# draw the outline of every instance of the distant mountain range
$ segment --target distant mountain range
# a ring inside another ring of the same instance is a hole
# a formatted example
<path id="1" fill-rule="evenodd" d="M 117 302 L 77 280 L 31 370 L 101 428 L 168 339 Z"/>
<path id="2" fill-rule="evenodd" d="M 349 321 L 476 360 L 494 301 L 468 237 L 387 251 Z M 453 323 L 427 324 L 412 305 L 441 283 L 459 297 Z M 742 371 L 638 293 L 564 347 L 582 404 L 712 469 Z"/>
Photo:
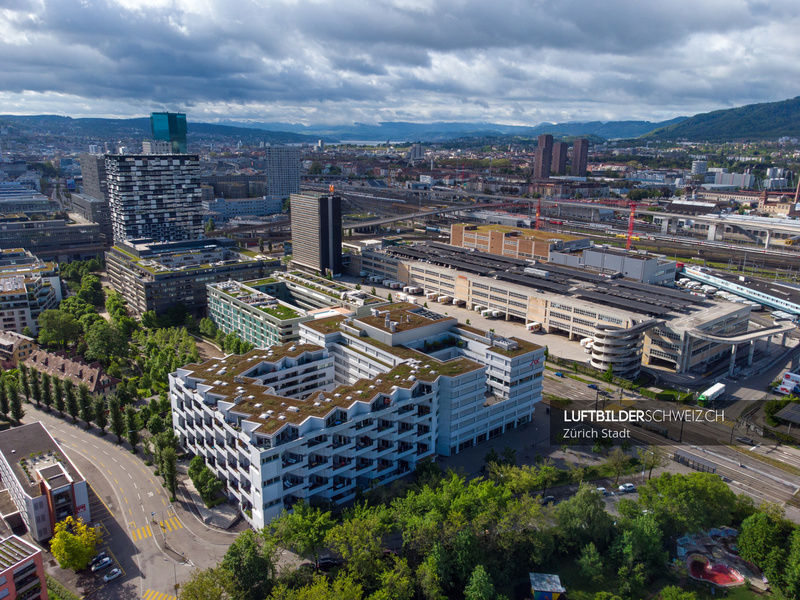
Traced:
<path id="1" fill-rule="evenodd" d="M 754 104 L 730 109 L 698 114 L 692 117 L 650 132 L 646 137 L 660 139 L 719 142 L 747 140 L 753 141 L 779 138 L 784 136 L 800 138 L 800 96 L 792 99 L 777 102 Z"/>
<path id="2" fill-rule="evenodd" d="M 343 126 L 309 125 L 268 122 L 222 120 L 216 123 L 189 122 L 189 139 L 241 140 L 246 143 L 262 142 L 273 143 L 313 143 L 320 139 L 327 143 L 334 142 L 362 141 L 443 142 L 462 139 L 532 139 L 542 133 L 549 133 L 559 137 L 587 136 L 596 139 L 644 139 L 723 142 L 727 141 L 776 139 L 783 136 L 800 137 L 800 97 L 779 102 L 756 104 L 673 119 L 661 122 L 631 121 L 544 123 L 529 127 L 480 122 L 437 122 L 431 123 L 383 122 L 376 125 L 358 124 Z M 7 127 L 22 135 L 55 136 L 76 140 L 91 140 L 100 141 L 150 138 L 150 118 L 115 119 L 77 118 L 50 115 L 32 116 L 1 115 L 0 127 Z"/>
<path id="3" fill-rule="evenodd" d="M 548 123 L 544 123 L 534 126 L 518 126 L 479 122 L 445 122 L 423 123 L 401 122 L 383 122 L 377 125 L 359 124 L 344 126 L 306 125 L 269 122 L 236 122 L 237 126 L 264 129 L 279 129 L 326 139 L 336 139 L 344 142 L 351 141 L 404 141 L 439 142 L 461 138 L 475 138 L 508 135 L 528 138 L 537 136 L 542 133 L 550 133 L 560 137 L 569 136 L 593 136 L 604 139 L 633 138 L 638 137 L 657 129 L 679 122 L 687 117 L 679 117 L 665 122 L 633 121 Z M 234 124 L 234 121 L 220 121 L 225 124 Z"/>

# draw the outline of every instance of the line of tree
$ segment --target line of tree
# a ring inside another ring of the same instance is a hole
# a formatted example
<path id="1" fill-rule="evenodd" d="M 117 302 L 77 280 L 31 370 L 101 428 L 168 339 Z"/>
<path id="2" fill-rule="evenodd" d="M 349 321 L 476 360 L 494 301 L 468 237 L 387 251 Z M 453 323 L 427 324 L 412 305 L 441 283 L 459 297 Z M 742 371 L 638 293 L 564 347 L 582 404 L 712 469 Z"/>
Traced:
<path id="1" fill-rule="evenodd" d="M 212 319 L 205 317 L 199 322 L 199 332 L 204 336 L 215 341 L 222 351 L 231 354 L 244 354 L 255 348 L 255 345 L 240 338 L 234 331 L 227 334 L 220 330 Z"/>

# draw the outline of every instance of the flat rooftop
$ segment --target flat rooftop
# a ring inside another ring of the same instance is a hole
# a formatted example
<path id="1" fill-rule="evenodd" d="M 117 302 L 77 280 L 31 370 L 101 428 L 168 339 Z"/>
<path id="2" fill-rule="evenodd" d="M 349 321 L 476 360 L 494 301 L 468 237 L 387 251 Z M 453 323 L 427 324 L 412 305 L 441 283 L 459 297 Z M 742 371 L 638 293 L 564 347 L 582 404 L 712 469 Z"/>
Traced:
<path id="1" fill-rule="evenodd" d="M 0 571 L 6 570 L 29 558 L 40 551 L 39 549 L 21 538 L 12 535 L 0 541 Z"/>
<path id="2" fill-rule="evenodd" d="M 553 239 L 557 239 L 563 241 L 574 241 L 584 239 L 585 236 L 579 236 L 540 230 L 495 224 L 487 224 L 477 225 L 462 223 L 460 225 L 482 232 L 495 231 L 506 233 L 516 232 L 522 237 L 533 239 L 540 242 L 546 242 Z"/>
<path id="3" fill-rule="evenodd" d="M 740 276 L 714 271 L 711 275 L 760 293 L 769 295 L 796 304 L 800 304 L 800 286 L 788 283 L 763 279 L 759 279 L 747 276 Z"/>
<path id="4" fill-rule="evenodd" d="M 5 457 L 22 488 L 30 497 L 37 497 L 41 495 L 39 485 L 36 479 L 36 471 L 40 469 L 44 477 L 48 473 L 58 477 L 63 477 L 63 472 L 54 463 L 59 463 L 64 469 L 74 482 L 83 481 L 83 477 L 62 452 L 59 446 L 40 422 L 35 422 L 0 432 L 0 453 Z M 66 481 L 57 483 L 51 487 L 57 487 Z M 55 465 L 57 470 L 51 470 Z"/>

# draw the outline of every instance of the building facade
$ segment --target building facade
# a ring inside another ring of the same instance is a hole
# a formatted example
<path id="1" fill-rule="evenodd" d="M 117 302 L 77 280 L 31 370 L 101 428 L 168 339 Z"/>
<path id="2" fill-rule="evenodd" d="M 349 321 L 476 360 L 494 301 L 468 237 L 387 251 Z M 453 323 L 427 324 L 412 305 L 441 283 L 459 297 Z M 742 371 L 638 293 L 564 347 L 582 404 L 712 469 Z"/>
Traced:
<path id="1" fill-rule="evenodd" d="M 88 363 L 81 357 L 70 358 L 64 351 L 50 352 L 35 348 L 24 361 L 28 368 L 65 380 L 70 380 L 74 386 L 86 385 L 92 397 L 101 397 L 105 399 L 116 390 L 120 380 L 105 373 L 99 362 Z"/>
<path id="2" fill-rule="evenodd" d="M 187 147 L 187 123 L 185 114 L 179 113 L 158 112 L 156 113 L 151 113 L 151 130 L 153 139 L 169 142 L 171 146 L 171 154 L 186 154 L 188 150 Z"/>
<path id="3" fill-rule="evenodd" d="M 244 216 L 264 216 L 281 213 L 283 203 L 280 197 L 264 196 L 254 198 L 248 198 L 230 199 L 218 198 L 211 200 L 206 200 L 202 201 L 202 207 L 204 211 L 209 211 L 219 216 L 220 222 L 225 222 L 235 217 Z"/>
<path id="4" fill-rule="evenodd" d="M 355 498 L 357 489 L 386 484 L 412 471 L 418 462 L 436 454 L 451 455 L 529 422 L 541 395 L 544 348 L 521 340 L 501 338 L 457 323 L 455 319 L 401 302 L 363 318 L 331 317 L 301 324 L 301 342 L 187 366 L 170 375 L 170 392 L 175 430 L 183 447 L 201 456 L 226 486 L 227 495 L 238 502 L 249 523 L 258 529 L 298 501 L 324 500 L 342 504 Z"/>
<path id="5" fill-rule="evenodd" d="M 292 261 L 299 266 L 321 274 L 328 272 L 338 275 L 342 273 L 342 220 L 341 197 L 333 195 L 325 195 L 309 193 L 291 195 L 291 221 L 293 252 Z"/>
<path id="6" fill-rule="evenodd" d="M 108 191 L 106 175 L 105 155 L 84 153 L 80 155 L 80 163 L 83 189 L 86 194 L 96 199 L 108 202 Z"/>
<path id="7" fill-rule="evenodd" d="M 553 149 L 553 136 L 549 134 L 541 134 L 538 138 L 538 143 L 535 155 L 535 160 L 533 174 L 534 179 L 544 179 L 549 178 L 550 174 Z"/>
<path id="8" fill-rule="evenodd" d="M 42 261 L 31 253 L 20 248 L 0 250 L 0 331 L 9 331 L 22 334 L 27 326 L 34 334 L 38 333 L 38 318 L 43 311 L 57 308 L 62 298 L 62 293 L 58 264 Z"/>
<path id="9" fill-rule="evenodd" d="M 514 228 L 506 226 L 488 225 L 483 226 L 462 224 L 451 225 L 450 243 L 455 246 L 463 248 L 470 248 L 483 252 L 516 258 L 525 259 L 550 260 L 551 252 L 560 251 L 575 251 L 590 247 L 591 241 L 587 238 L 521 228 Z"/>
<path id="10" fill-rule="evenodd" d="M 553 144 L 552 160 L 552 164 L 551 168 L 553 173 L 560 175 L 566 174 L 568 143 L 560 141 Z"/>
<path id="11" fill-rule="evenodd" d="M 106 259 L 108 277 L 112 287 L 126 298 L 129 309 L 139 316 L 150 309 L 161 315 L 176 303 L 182 303 L 190 313 L 196 316 L 205 316 L 207 302 L 206 284 L 231 280 L 242 281 L 260 279 L 282 268 L 280 260 L 257 258 L 255 253 L 237 250 L 235 241 L 222 238 L 169 243 L 146 242 L 138 243 L 128 242 L 119 244 L 107 252 Z"/>
<path id="12" fill-rule="evenodd" d="M 0 361 L 16 364 L 21 361 L 23 361 L 39 348 L 35 339 L 9 330 L 0 332 Z"/>
<path id="13" fill-rule="evenodd" d="M 17 511 L 2 516 L 7 523 L 17 521 L 24 523 L 34 540 L 41 542 L 52 537 L 55 524 L 66 517 L 81 518 L 86 524 L 91 522 L 87 484 L 83 476 L 69 460 L 41 422 L 37 421 L 0 432 L 0 476 Z"/>
<path id="14" fill-rule="evenodd" d="M 106 166 L 109 200 L 114 242 L 147 238 L 163 241 L 173 241 L 198 239 L 202 236 L 201 191 L 198 155 L 106 155 Z"/>
<path id="15" fill-rule="evenodd" d="M 282 199 L 289 198 L 291 194 L 300 193 L 300 149 L 296 147 L 284 146 L 267 146 L 263 149 L 267 184 L 265 195 Z"/>
<path id="16" fill-rule="evenodd" d="M 587 172 L 588 156 L 589 140 L 587 139 L 579 138 L 574 141 L 573 146 L 571 175 L 579 177 L 585 177 Z"/>
<path id="17" fill-rule="evenodd" d="M 0 540 L 0 598 L 8 598 L 8 600 L 48 600 L 47 586 L 41 550 L 15 534 Z"/>

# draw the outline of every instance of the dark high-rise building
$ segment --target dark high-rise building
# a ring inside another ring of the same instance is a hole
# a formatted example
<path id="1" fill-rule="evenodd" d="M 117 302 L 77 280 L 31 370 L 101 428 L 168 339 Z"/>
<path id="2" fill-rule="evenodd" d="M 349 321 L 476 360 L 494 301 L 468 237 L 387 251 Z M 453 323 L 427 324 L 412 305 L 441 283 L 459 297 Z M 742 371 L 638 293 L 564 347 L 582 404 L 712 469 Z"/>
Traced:
<path id="1" fill-rule="evenodd" d="M 553 145 L 551 170 L 556 174 L 561 175 L 566 174 L 568 143 L 559 141 L 554 143 Z"/>
<path id="2" fill-rule="evenodd" d="M 573 146 L 572 161 L 572 167 L 571 174 L 574 176 L 578 176 L 582 177 L 586 176 L 587 168 L 589 140 L 587 139 L 576 139 Z"/>
<path id="3" fill-rule="evenodd" d="M 535 156 L 535 160 L 533 176 L 537 179 L 541 179 L 548 178 L 550 173 L 553 148 L 553 137 L 549 134 L 541 134 L 538 138 L 538 144 Z"/>
<path id="4" fill-rule="evenodd" d="M 151 127 L 153 139 L 167 141 L 171 143 L 173 154 L 187 154 L 187 130 L 186 115 L 181 113 L 165 113 L 151 113 Z"/>
<path id="5" fill-rule="evenodd" d="M 322 274 L 329 270 L 334 274 L 340 274 L 342 270 L 342 221 L 341 196 L 307 193 L 291 194 L 291 221 L 293 252 L 292 260 L 299 265 Z"/>
<path id="6" fill-rule="evenodd" d="M 106 170 L 114 243 L 132 239 L 149 238 L 164 242 L 199 239 L 202 233 L 201 185 L 199 175 L 199 159 L 197 155 L 106 155 Z"/>
<path id="7" fill-rule="evenodd" d="M 89 154 L 85 153 L 80 155 L 80 162 L 84 193 L 96 199 L 106 201 L 108 200 L 105 161 L 105 156 L 101 154 Z"/>

